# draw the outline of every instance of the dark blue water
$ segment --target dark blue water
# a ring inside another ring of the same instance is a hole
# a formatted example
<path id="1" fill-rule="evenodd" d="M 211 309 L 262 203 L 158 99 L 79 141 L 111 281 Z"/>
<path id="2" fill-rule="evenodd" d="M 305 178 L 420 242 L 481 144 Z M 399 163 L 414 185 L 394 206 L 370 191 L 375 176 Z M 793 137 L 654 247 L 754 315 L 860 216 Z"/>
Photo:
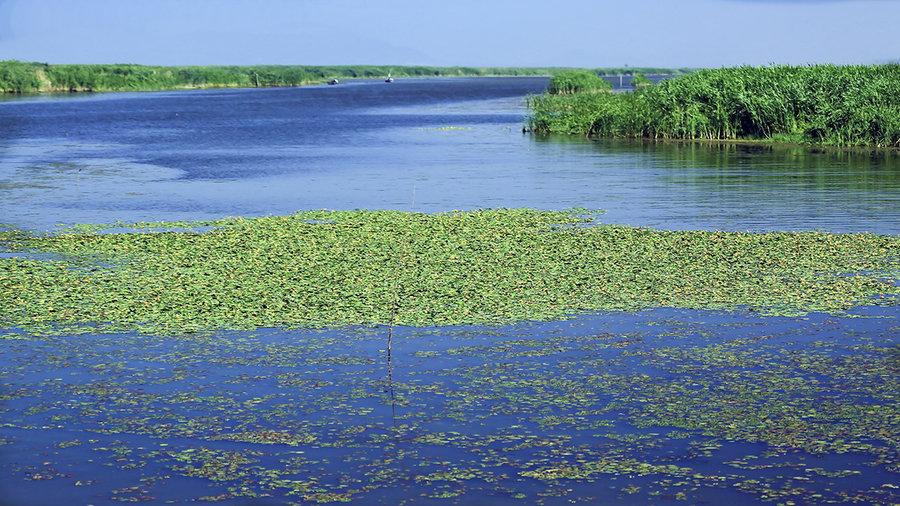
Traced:
<path id="1" fill-rule="evenodd" d="M 310 504 L 327 501 L 319 492 L 361 504 L 668 504 L 678 496 L 684 504 L 758 504 L 777 491 L 786 503 L 842 503 L 848 496 L 862 504 L 895 504 L 900 494 L 884 484 L 897 484 L 894 406 L 896 380 L 883 358 L 897 326 L 887 307 L 864 313 L 875 317 L 866 323 L 823 315 L 793 318 L 664 309 L 635 313 L 602 313 L 562 322 L 531 322 L 492 328 L 462 326 L 395 331 L 392 361 L 385 360 L 385 328 L 348 328 L 306 332 L 277 329 L 165 339 L 132 335 L 76 336 L 4 342 L 0 353 L 3 430 L 0 440 L 0 503 L 14 506 L 141 503 Z M 806 440 L 851 441 L 846 451 L 809 453 L 800 449 Z M 574 469 L 595 470 L 558 480 L 533 474 L 540 469 Z M 728 432 L 759 412 L 765 415 L 741 438 Z M 644 471 L 615 465 L 634 461 L 659 467 Z M 824 422 L 838 410 L 849 419 Z M 600 471 L 591 467 L 601 461 L 611 466 Z"/>
<path id="2" fill-rule="evenodd" d="M 447 78 L 349 82 L 341 85 L 294 88 L 91 94 L 10 98 L 0 101 L 0 222 L 43 231 L 59 224 L 177 220 L 292 213 L 304 209 L 410 209 L 427 212 L 480 208 L 523 207 L 554 209 L 579 206 L 607 210 L 606 222 L 674 229 L 870 231 L 895 235 L 900 223 L 900 158 L 895 153 L 723 144 L 594 141 L 578 137 L 544 137 L 521 133 L 527 114 L 525 97 L 546 89 L 548 78 Z"/>

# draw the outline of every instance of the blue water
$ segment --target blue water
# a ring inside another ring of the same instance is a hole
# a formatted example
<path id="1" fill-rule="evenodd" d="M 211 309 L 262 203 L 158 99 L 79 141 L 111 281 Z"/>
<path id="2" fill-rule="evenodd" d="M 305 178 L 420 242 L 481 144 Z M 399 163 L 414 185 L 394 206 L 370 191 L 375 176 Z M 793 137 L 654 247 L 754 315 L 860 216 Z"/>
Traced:
<path id="1" fill-rule="evenodd" d="M 426 212 L 481 208 L 522 207 L 557 209 L 578 206 L 606 210 L 605 222 L 670 229 L 867 231 L 894 235 L 900 227 L 900 156 L 894 153 L 720 144 L 596 141 L 578 137 L 544 137 L 521 132 L 527 115 L 525 98 L 548 87 L 548 78 L 449 78 L 441 79 L 398 79 L 390 85 L 379 80 L 296 88 L 90 94 L 10 98 L 0 101 L 0 222 L 34 230 L 49 230 L 58 224 L 183 220 L 290 213 L 307 209 L 411 209 Z"/>
<path id="2" fill-rule="evenodd" d="M 386 328 L 348 328 L 306 332 L 277 329 L 192 336 L 172 339 L 124 335 L 52 337 L 34 341 L 4 341 L 0 354 L 4 430 L 0 438 L 0 490 L 7 505 L 33 505 L 197 502 L 206 497 L 220 497 L 216 504 L 307 504 L 316 490 L 347 494 L 358 504 L 445 504 L 438 495 L 451 492 L 453 504 L 658 503 L 682 494 L 687 504 L 756 504 L 768 490 L 784 490 L 796 502 L 839 501 L 849 493 L 868 503 L 890 504 L 900 496 L 889 487 L 898 477 L 877 457 L 896 463 L 899 454 L 889 435 L 897 423 L 885 422 L 865 438 L 880 451 L 810 454 L 791 447 L 789 439 L 778 446 L 721 437 L 716 423 L 702 429 L 638 423 L 649 409 L 645 397 L 662 387 L 672 396 L 654 405 L 674 412 L 673 425 L 706 408 L 692 403 L 689 391 L 713 400 L 724 395 L 748 406 L 746 416 L 764 410 L 781 425 L 800 421 L 778 405 L 784 401 L 815 423 L 816 403 L 844 405 L 849 417 L 858 409 L 888 413 L 896 391 L 877 385 L 878 371 L 853 377 L 840 372 L 845 359 L 879 366 L 897 328 L 889 307 L 861 312 L 876 317 L 862 325 L 853 319 L 818 315 L 796 318 L 666 309 L 631 313 L 600 313 L 562 322 L 531 322 L 492 328 L 463 326 L 395 330 L 392 359 L 385 360 Z M 532 478 L 528 473 L 550 463 L 557 467 L 584 466 L 601 459 L 691 468 L 689 475 L 605 471 L 556 482 Z M 779 376 L 797 391 L 783 392 L 752 384 L 759 373 Z M 851 420 L 836 421 L 827 440 L 859 438 Z M 735 353 L 749 360 L 704 366 L 701 358 Z M 314 490 L 292 495 L 290 480 L 315 483 Z M 745 423 L 723 412 L 721 425 Z M 808 366 L 834 363 L 835 372 Z M 832 478 L 819 472 L 851 473 Z M 765 427 L 753 433 L 766 439 Z"/>

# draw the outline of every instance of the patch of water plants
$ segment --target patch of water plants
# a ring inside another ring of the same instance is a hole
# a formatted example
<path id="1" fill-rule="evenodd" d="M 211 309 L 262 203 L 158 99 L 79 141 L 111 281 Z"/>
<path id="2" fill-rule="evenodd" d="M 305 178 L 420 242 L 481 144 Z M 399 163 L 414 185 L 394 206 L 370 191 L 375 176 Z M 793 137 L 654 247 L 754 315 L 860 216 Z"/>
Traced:
<path id="1" fill-rule="evenodd" d="M 866 66 L 838 66 L 832 65 L 743 67 L 735 68 L 707 69 L 640 88 L 633 93 L 568 95 L 547 93 L 530 99 L 529 129 L 537 132 L 662 139 L 720 139 L 767 140 L 842 146 L 899 147 L 900 140 L 900 64 Z"/>
<path id="2" fill-rule="evenodd" d="M 103 227 L 46 235 L 0 231 L 0 246 L 22 256 L 0 256 L 0 326 L 41 334 L 117 332 L 122 330 L 160 334 L 269 327 L 304 328 L 395 323 L 399 325 L 496 324 L 520 321 L 557 319 L 589 311 L 672 307 L 706 309 L 744 309 L 772 314 L 799 314 L 812 311 L 841 312 L 860 305 L 897 305 L 900 238 L 895 236 L 809 232 L 748 233 L 705 231 L 667 231 L 599 224 L 597 214 L 584 210 L 551 211 L 502 209 L 430 214 L 394 211 L 316 211 L 252 219 L 233 218 L 208 222 L 133 225 L 134 233 L 104 233 Z"/>

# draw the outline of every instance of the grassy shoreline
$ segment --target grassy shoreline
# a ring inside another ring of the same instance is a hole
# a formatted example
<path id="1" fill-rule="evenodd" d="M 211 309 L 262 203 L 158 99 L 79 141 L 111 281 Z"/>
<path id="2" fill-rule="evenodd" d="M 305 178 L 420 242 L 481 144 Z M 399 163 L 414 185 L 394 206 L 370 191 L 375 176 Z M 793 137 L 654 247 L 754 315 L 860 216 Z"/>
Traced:
<path id="1" fill-rule="evenodd" d="M 210 231 L 100 234 L 80 232 L 43 236 L 11 231 L 0 232 L 0 246 L 26 255 L 19 258 L 0 258 L 0 327 L 25 329 L 36 334 L 129 331 L 166 334 L 220 329 L 289 328 L 389 324 L 420 326 L 460 324 L 497 324 L 517 321 L 559 319 L 578 312 L 673 307 L 697 309 L 748 309 L 774 314 L 841 312 L 859 305 L 897 305 L 900 289 L 895 284 L 900 266 L 900 237 L 860 234 L 667 231 L 597 224 L 590 213 L 503 209 L 428 215 L 395 211 L 309 211 L 294 215 L 158 226 L 209 226 Z M 53 261 L 27 255 L 34 251 L 56 255 Z"/>
<path id="2" fill-rule="evenodd" d="M 836 66 L 832 65 L 751 67 L 708 69 L 640 89 L 630 93 L 608 94 L 541 95 L 530 99 L 529 127 L 533 132 L 575 134 L 605 137 L 697 140 L 742 140 L 844 146 L 900 147 L 900 64 L 867 66 Z"/>
<path id="3" fill-rule="evenodd" d="M 446 67 L 391 65 L 347 65 L 325 66 L 280 65 L 230 66 L 149 66 L 129 64 L 106 64 L 94 65 L 74 64 L 52 65 L 41 62 L 0 61 L 0 93 L 34 93 L 100 91 L 151 91 L 181 89 L 243 87 L 289 87 L 324 83 L 331 79 L 362 79 L 383 78 L 389 73 L 395 77 L 505 76 L 548 76 L 567 71 L 568 67 Z M 601 75 L 631 74 L 638 72 L 661 74 L 681 74 L 693 69 L 640 68 L 599 68 L 592 71 Z"/>

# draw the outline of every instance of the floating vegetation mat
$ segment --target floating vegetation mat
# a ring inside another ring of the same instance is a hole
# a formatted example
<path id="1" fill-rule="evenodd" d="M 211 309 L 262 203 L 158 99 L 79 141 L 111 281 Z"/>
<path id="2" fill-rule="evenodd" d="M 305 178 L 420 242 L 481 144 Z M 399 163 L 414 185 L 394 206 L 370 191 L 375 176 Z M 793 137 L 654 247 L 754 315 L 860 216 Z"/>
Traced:
<path id="1" fill-rule="evenodd" d="M 892 307 L 858 309 L 865 319 L 813 314 L 802 317 L 764 317 L 747 313 L 676 310 L 601 313 L 563 321 L 492 327 L 395 328 L 392 361 L 385 357 L 386 327 L 361 327 L 315 331 L 265 330 L 174 337 L 121 334 L 6 340 L 0 352 L 3 430 L 0 442 L 0 485 L 6 504 L 116 504 L 120 502 L 258 504 L 357 502 L 363 504 L 491 504 L 650 503 L 895 504 L 900 502 L 900 330 Z"/>
<path id="2" fill-rule="evenodd" d="M 433 214 L 381 211 L 315 211 L 286 216 L 193 223 L 144 224 L 144 230 L 181 227 L 180 231 L 144 233 L 99 233 L 82 228 L 68 233 L 40 236 L 13 231 L 0 232 L 0 245 L 8 251 L 0 259 L 0 326 L 22 328 L 40 334 L 131 331 L 166 334 L 222 329 L 247 330 L 262 327 L 317 328 L 326 326 L 396 324 L 410 325 L 491 324 L 562 318 L 587 311 L 671 307 L 709 309 L 741 308 L 775 314 L 800 314 L 810 311 L 839 312 L 859 305 L 897 304 L 900 237 L 868 234 L 788 233 L 737 233 L 693 231 L 661 231 L 621 226 L 598 225 L 592 213 L 504 209 Z M 10 257 L 8 253 L 42 253 Z M 184 230 L 203 226 L 202 233 Z"/>

